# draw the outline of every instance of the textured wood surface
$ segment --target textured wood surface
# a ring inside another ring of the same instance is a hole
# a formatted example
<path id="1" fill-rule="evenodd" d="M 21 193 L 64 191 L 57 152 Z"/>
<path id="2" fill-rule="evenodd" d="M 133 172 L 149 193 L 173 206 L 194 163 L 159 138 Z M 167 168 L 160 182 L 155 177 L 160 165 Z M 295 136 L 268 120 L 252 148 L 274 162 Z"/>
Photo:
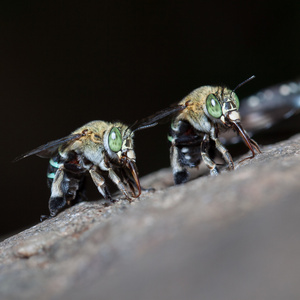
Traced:
<path id="1" fill-rule="evenodd" d="M 143 178 L 143 187 L 156 187 L 156 192 L 144 192 L 140 198 L 130 204 L 122 198 L 111 206 L 104 205 L 102 201 L 81 203 L 61 213 L 56 217 L 39 224 L 7 239 L 0 244 L 0 299 L 150 299 L 273 299 L 299 299 L 300 291 L 299 281 L 300 275 L 300 217 L 300 134 L 286 141 L 261 148 L 263 153 L 251 160 L 246 161 L 231 172 L 223 171 L 217 178 L 203 175 L 181 186 L 172 187 L 172 175 L 169 169 L 164 169 Z"/>

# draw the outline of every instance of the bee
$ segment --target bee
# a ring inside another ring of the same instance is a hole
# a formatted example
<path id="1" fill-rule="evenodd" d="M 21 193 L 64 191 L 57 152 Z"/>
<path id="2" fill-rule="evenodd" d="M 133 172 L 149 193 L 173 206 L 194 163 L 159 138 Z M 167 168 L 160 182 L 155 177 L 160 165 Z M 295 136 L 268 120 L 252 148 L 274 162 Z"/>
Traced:
<path id="1" fill-rule="evenodd" d="M 66 208 L 74 204 L 85 200 L 85 175 L 89 174 L 100 193 L 106 199 L 113 201 L 112 197 L 107 187 L 105 180 L 105 173 L 129 201 L 139 197 L 142 189 L 139 180 L 133 141 L 134 132 L 145 128 L 152 127 L 156 125 L 173 114 L 185 108 L 183 105 L 177 105 L 161 111 L 151 116 L 136 122 L 131 126 L 127 126 L 119 122 L 112 123 L 98 120 L 90 122 L 77 129 L 67 136 L 47 143 L 18 157 L 13 161 L 17 161 L 32 155 L 36 155 L 43 158 L 50 158 L 47 174 L 47 181 L 48 185 L 51 189 L 51 195 L 49 201 L 49 205 L 50 217 L 53 217 Z M 42 221 L 48 216 L 41 216 Z"/>
<path id="2" fill-rule="evenodd" d="M 187 106 L 184 110 L 180 111 L 173 120 L 168 138 L 171 144 L 170 151 L 170 158 L 175 184 L 180 184 L 186 182 L 189 176 L 187 168 L 194 168 L 198 166 L 202 160 L 209 169 L 211 175 L 217 175 L 218 171 L 217 166 L 210 156 L 211 148 L 216 149 L 222 156 L 229 170 L 234 170 L 234 164 L 231 156 L 229 152 L 219 140 L 219 133 L 231 129 L 238 132 L 253 155 L 245 159 L 253 158 L 256 154 L 255 152 L 262 153 L 257 143 L 252 139 L 249 136 L 242 126 L 239 111 L 239 100 L 235 92 L 235 90 L 250 80 L 254 78 L 254 75 L 248 79 L 237 86 L 234 90 L 221 86 L 203 86 L 193 91 L 182 100 L 178 104 Z"/>

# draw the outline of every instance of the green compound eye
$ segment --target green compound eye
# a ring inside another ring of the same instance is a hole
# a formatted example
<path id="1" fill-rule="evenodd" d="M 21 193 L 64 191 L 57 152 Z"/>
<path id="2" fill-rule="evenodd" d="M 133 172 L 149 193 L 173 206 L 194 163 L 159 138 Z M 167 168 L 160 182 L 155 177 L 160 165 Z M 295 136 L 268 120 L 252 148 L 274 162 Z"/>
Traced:
<path id="1" fill-rule="evenodd" d="M 210 115 L 215 118 L 220 118 L 222 115 L 222 109 L 220 104 L 217 98 L 214 94 L 209 94 L 206 100 L 206 104 L 207 110 Z"/>
<path id="2" fill-rule="evenodd" d="M 239 109 L 240 103 L 238 96 L 234 93 L 233 102 L 234 100 L 237 109 Z"/>
<path id="3" fill-rule="evenodd" d="M 110 131 L 108 139 L 108 143 L 110 148 L 113 152 L 117 152 L 121 150 L 122 146 L 122 136 L 118 128 L 114 127 Z"/>

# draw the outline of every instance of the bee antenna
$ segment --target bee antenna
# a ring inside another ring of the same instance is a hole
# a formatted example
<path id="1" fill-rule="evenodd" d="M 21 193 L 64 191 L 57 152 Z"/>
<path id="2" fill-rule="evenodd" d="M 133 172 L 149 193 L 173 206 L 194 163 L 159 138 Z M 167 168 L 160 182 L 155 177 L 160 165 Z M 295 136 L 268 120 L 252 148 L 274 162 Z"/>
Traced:
<path id="1" fill-rule="evenodd" d="M 252 76 L 239 84 L 233 89 L 231 94 L 232 96 L 232 92 L 233 93 L 239 88 L 250 81 L 255 78 L 255 75 L 252 75 Z"/>
<path id="2" fill-rule="evenodd" d="M 130 134 L 126 132 L 128 132 L 128 130 L 131 130 L 131 134 L 140 129 L 143 129 L 144 127 L 134 129 L 134 127 L 138 122 L 138 121 L 137 119 L 134 123 L 127 127 L 124 133 L 124 138 L 123 138 L 124 140 L 128 138 Z"/>
<path id="3" fill-rule="evenodd" d="M 153 122 L 155 123 L 144 125 L 145 126 L 141 126 L 137 128 L 136 128 L 133 130 L 131 131 L 134 132 L 148 128 L 150 128 L 155 126 L 159 123 L 157 122 Z"/>

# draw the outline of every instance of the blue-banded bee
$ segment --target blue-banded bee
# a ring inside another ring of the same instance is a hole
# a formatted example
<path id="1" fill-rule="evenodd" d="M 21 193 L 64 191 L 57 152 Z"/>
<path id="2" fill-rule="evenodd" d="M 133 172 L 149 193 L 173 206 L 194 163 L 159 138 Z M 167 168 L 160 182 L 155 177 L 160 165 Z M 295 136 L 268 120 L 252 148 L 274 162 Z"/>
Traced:
<path id="1" fill-rule="evenodd" d="M 239 111 L 239 100 L 235 92 L 236 89 L 253 78 L 254 76 L 238 85 L 233 91 L 228 88 L 220 86 L 203 86 L 193 91 L 182 100 L 178 105 L 187 105 L 186 109 L 179 112 L 172 122 L 170 131 L 169 140 L 171 142 L 170 153 L 171 166 L 173 170 L 174 181 L 176 185 L 186 182 L 189 176 L 187 168 L 193 168 L 198 166 L 202 159 L 210 171 L 210 175 L 218 175 L 217 165 L 210 156 L 210 148 L 216 148 L 221 154 L 226 163 L 229 170 L 234 169 L 234 164 L 231 156 L 229 152 L 219 140 L 219 133 L 231 129 L 238 132 L 252 153 L 247 159 L 255 157 L 256 152 L 261 153 L 260 149 L 257 143 L 252 139 L 249 136 L 242 126 Z"/>
<path id="2" fill-rule="evenodd" d="M 47 175 L 48 185 L 51 189 L 51 194 L 49 202 L 50 217 L 54 217 L 61 211 L 67 207 L 84 200 L 85 180 L 85 175 L 89 174 L 100 192 L 105 199 L 113 200 L 106 184 L 104 174 L 115 183 L 118 188 L 125 196 L 129 200 L 139 197 L 141 193 L 141 189 L 136 164 L 136 157 L 133 142 L 133 136 L 135 131 L 154 126 L 161 121 L 185 108 L 185 105 L 177 105 L 161 111 L 149 117 L 136 122 L 129 127 L 119 122 L 112 123 L 103 121 L 92 121 L 79 128 L 67 136 L 50 142 L 24 154 L 14 160 L 16 161 L 29 156 L 34 155 L 45 158 L 50 158 Z M 42 219 L 47 218 L 42 215 Z"/>

